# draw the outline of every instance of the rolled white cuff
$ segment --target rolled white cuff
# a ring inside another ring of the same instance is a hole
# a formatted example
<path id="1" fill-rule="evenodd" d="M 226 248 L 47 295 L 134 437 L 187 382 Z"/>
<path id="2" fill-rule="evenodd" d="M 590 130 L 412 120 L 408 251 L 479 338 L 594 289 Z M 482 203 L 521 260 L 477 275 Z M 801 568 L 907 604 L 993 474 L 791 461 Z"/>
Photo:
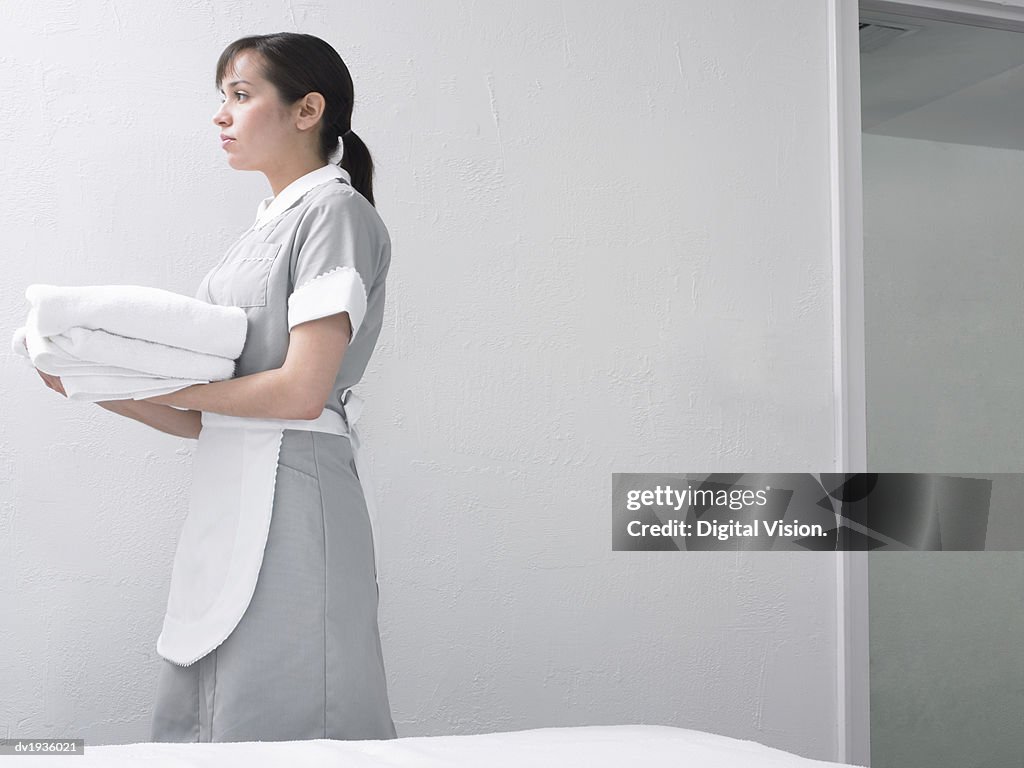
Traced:
<path id="1" fill-rule="evenodd" d="M 319 275 L 296 288 L 288 298 L 288 331 L 298 324 L 342 312 L 349 312 L 353 339 L 366 313 L 367 296 L 364 284 L 358 272 L 351 266 L 341 266 Z"/>

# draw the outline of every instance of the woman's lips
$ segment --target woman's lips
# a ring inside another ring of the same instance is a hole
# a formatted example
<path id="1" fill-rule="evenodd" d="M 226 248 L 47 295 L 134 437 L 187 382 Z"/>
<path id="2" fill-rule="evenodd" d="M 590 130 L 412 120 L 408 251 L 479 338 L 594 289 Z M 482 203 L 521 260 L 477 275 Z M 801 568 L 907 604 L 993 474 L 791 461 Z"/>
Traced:
<path id="1" fill-rule="evenodd" d="M 231 137 L 223 137 L 222 135 L 221 140 L 222 144 L 222 148 L 226 148 L 227 146 L 235 141 L 235 139 Z"/>

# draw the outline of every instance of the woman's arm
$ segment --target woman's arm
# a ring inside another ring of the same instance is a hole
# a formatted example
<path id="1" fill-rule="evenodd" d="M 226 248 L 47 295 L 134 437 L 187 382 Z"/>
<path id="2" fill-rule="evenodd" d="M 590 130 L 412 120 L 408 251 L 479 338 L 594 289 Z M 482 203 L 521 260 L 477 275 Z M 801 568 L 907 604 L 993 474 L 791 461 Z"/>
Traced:
<path id="1" fill-rule="evenodd" d="M 218 413 L 232 416 L 260 418 L 305 419 L 306 405 L 298 401 L 292 392 L 289 377 L 283 368 L 277 368 L 238 377 L 189 386 L 171 393 L 138 400 L 143 402 Z"/>
<path id="2" fill-rule="evenodd" d="M 197 439 L 202 428 L 201 419 L 202 414 L 198 411 L 180 411 L 173 407 L 126 399 L 96 402 L 102 407 L 113 412 L 130 417 L 166 433 L 182 437 Z M 48 387 L 65 397 L 67 397 L 61 378 L 35 368 Z"/>
<path id="3" fill-rule="evenodd" d="M 288 352 L 282 367 L 235 378 L 190 386 L 169 394 L 145 398 L 135 402 L 165 405 L 244 417 L 295 419 L 314 419 L 320 415 L 332 390 L 344 355 L 351 337 L 351 325 L 347 311 L 296 325 L 290 333 Z"/>
<path id="4" fill-rule="evenodd" d="M 200 411 L 192 410 L 180 410 L 170 406 L 137 400 L 127 399 L 123 400 L 99 401 L 98 405 L 112 412 L 131 418 L 168 434 L 197 440 L 202 428 Z"/>

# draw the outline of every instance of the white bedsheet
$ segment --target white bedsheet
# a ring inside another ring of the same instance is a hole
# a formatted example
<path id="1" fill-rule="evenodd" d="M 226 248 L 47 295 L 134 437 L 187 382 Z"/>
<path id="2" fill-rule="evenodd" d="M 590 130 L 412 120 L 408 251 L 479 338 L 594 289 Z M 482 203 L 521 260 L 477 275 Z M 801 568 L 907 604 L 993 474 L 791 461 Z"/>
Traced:
<path id="1" fill-rule="evenodd" d="M 298 768 L 488 768 L 523 768 L 528 765 L 562 768 L 825 768 L 843 764 L 812 760 L 753 742 L 687 729 L 653 725 L 620 725 L 547 728 L 473 735 L 410 737 L 378 741 L 343 741 L 322 739 L 307 741 L 173 744 L 140 743 L 125 745 L 91 746 L 86 742 L 84 755 L 76 757 L 62 756 L 0 757 L 0 766 L 83 768 L 135 768 L 139 766 L 160 766 L 168 768 L 278 768 L 289 765 Z"/>

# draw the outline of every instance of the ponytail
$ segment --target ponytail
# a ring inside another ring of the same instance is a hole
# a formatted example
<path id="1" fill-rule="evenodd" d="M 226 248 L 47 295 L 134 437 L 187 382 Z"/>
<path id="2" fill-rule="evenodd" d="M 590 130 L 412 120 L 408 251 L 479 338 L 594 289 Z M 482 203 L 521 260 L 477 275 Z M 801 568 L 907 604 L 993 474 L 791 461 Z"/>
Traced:
<path id="1" fill-rule="evenodd" d="M 371 205 L 375 205 L 372 187 L 372 181 L 374 166 L 371 154 L 362 140 L 355 132 L 351 130 L 337 139 L 344 142 L 344 152 L 340 166 L 349 173 L 353 187 L 369 201 Z"/>

